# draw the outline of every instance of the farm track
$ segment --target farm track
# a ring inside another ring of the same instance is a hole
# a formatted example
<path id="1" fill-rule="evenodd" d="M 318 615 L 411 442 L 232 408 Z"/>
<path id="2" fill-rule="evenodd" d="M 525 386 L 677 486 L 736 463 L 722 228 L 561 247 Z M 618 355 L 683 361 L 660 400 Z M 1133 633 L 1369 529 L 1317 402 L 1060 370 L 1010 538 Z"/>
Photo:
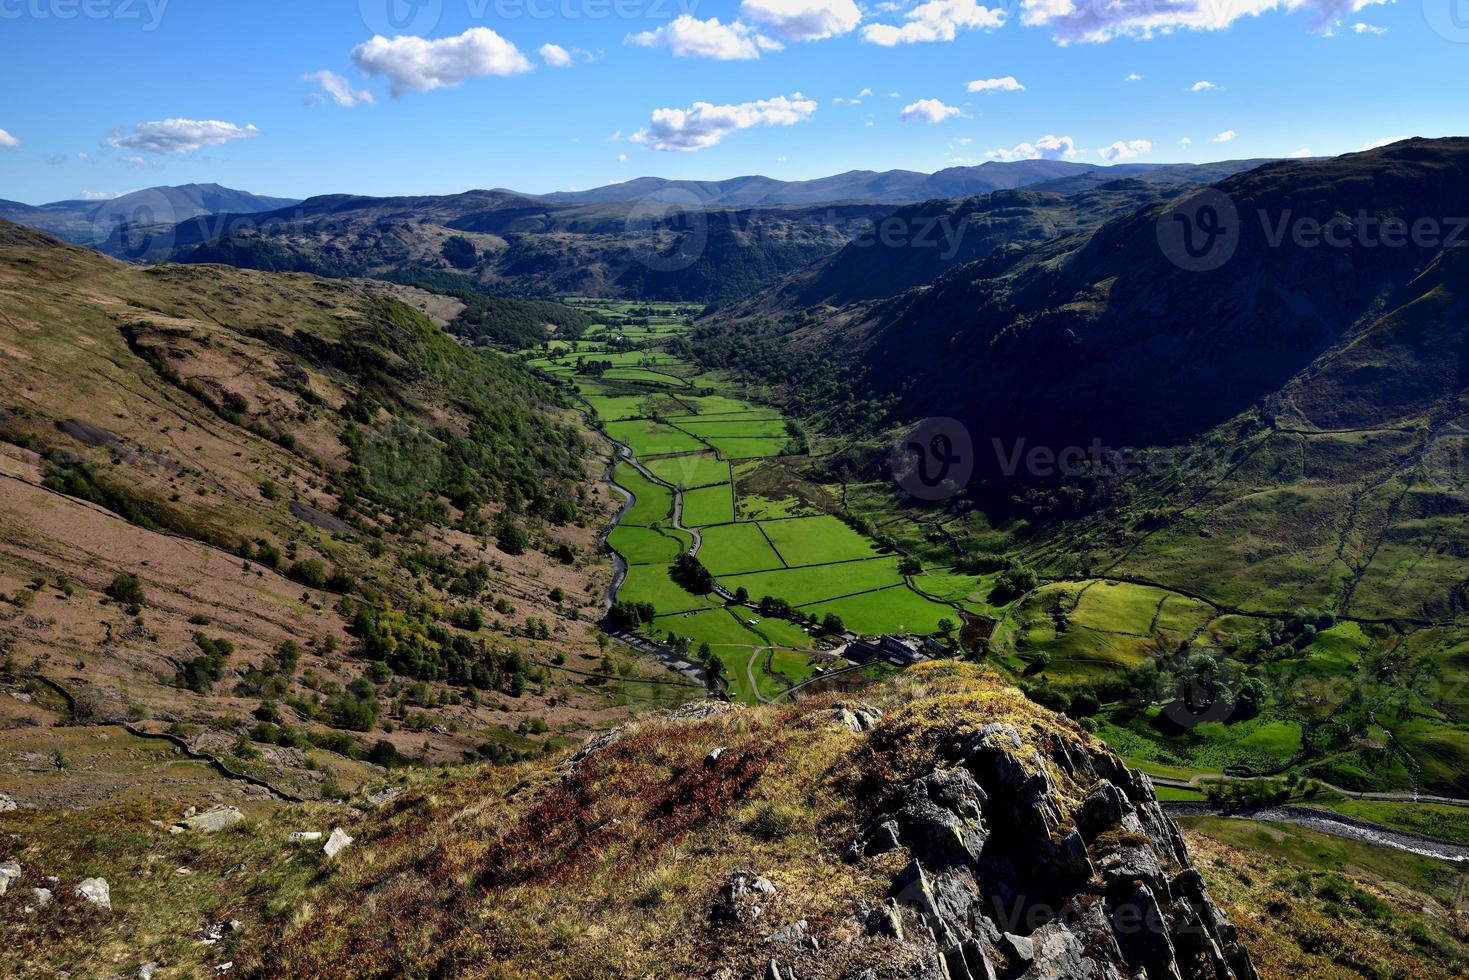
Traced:
<path id="1" fill-rule="evenodd" d="M 1457 863 L 1469 862 L 1469 847 L 1420 835 L 1341 815 L 1325 809 L 1297 806 L 1272 806 L 1252 808 L 1188 801 L 1163 801 L 1162 806 L 1165 813 L 1174 818 L 1207 816 L 1295 825 L 1329 835 L 1372 845 Z"/>

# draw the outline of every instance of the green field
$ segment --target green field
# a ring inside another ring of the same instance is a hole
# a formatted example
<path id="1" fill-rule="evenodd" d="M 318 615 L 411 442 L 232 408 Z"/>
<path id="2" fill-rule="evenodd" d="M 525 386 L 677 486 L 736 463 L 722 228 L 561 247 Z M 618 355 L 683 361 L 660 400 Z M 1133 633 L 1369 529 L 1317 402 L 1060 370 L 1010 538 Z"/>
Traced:
<path id="1" fill-rule="evenodd" d="M 693 540 L 686 534 L 673 528 L 650 528 L 624 524 L 615 528 L 609 537 L 609 543 L 630 565 L 647 564 L 669 564 L 678 555 L 688 550 Z"/>
<path id="2" fill-rule="evenodd" d="M 848 629 L 865 634 L 876 634 L 890 632 L 928 634 L 938 631 L 940 620 L 958 621 L 958 613 L 952 608 L 923 598 L 904 585 L 842 599 L 815 602 L 801 607 L 802 611 L 821 617 L 831 612 L 840 617 Z"/>
<path id="3" fill-rule="evenodd" d="M 897 571 L 897 559 L 890 557 L 832 565 L 809 566 L 722 577 L 719 582 L 731 590 L 744 586 L 755 600 L 767 596 L 781 597 L 798 606 L 826 599 L 831 599 L 901 585 L 903 580 Z"/>
<path id="4" fill-rule="evenodd" d="M 609 421 L 644 418 L 648 415 L 647 404 L 648 399 L 641 395 L 629 396 L 631 395 L 616 396 L 591 394 L 584 396 L 602 420 Z"/>
<path id="5" fill-rule="evenodd" d="M 708 449 L 699 440 L 687 433 L 651 420 L 633 420 L 606 423 L 603 428 L 613 439 L 630 447 L 638 457 L 664 455 L 676 453 L 696 453 Z"/>
<path id="6" fill-rule="evenodd" d="M 636 502 L 624 519 L 622 524 L 643 527 L 666 522 L 672 517 L 672 491 L 648 480 L 630 464 L 621 463 L 614 469 L 614 478 L 618 484 L 634 494 Z"/>
<path id="7" fill-rule="evenodd" d="M 783 444 L 787 437 L 786 426 L 784 420 L 741 417 L 717 417 L 708 419 L 682 420 L 674 422 L 679 428 L 702 437 L 759 438 L 780 439 Z"/>
<path id="8" fill-rule="evenodd" d="M 716 603 L 708 597 L 694 596 L 671 580 L 667 566 L 659 564 L 632 566 L 617 598 L 634 603 L 650 602 L 657 613 L 663 615 L 713 608 Z"/>
<path id="9" fill-rule="evenodd" d="M 700 437 L 727 459 L 748 459 L 781 456 L 789 442 L 789 437 L 783 436 L 774 438 L 764 437 L 736 437 L 725 435 L 709 435 Z"/>
<path id="10" fill-rule="evenodd" d="M 875 544 L 834 517 L 823 516 L 762 522 L 761 526 L 786 564 L 796 566 L 847 561 L 878 556 L 879 552 Z"/>
<path id="11" fill-rule="evenodd" d="M 683 522 L 685 526 L 698 527 L 731 523 L 734 519 L 734 507 L 731 484 L 725 484 L 684 491 Z"/>
<path id="12" fill-rule="evenodd" d="M 730 471 L 729 464 L 715 455 L 707 454 L 672 456 L 651 460 L 645 463 L 647 469 L 655 475 L 670 484 L 684 488 L 695 488 L 730 482 Z"/>
<path id="13" fill-rule="evenodd" d="M 699 556 L 704 565 L 717 577 L 784 567 L 779 557 L 766 539 L 759 526 L 753 523 L 738 523 L 710 527 L 702 530 L 703 546 Z"/>

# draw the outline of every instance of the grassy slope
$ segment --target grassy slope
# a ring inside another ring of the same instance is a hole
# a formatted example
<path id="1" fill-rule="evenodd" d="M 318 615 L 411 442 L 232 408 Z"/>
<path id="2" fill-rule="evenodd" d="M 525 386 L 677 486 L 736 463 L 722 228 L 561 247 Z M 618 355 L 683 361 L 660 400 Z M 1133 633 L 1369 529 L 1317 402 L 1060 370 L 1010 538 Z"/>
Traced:
<path id="1" fill-rule="evenodd" d="M 0 389 L 0 554 L 0 627 L 11 675 L 43 674 L 78 695 L 78 720 L 129 718 L 158 726 L 183 721 L 223 733 L 210 750 L 225 755 L 262 697 L 238 686 L 287 639 L 306 648 L 297 677 L 282 693 L 309 703 L 364 673 L 349 628 L 352 606 L 368 603 L 440 621 L 471 600 L 448 592 L 456 574 L 484 560 L 486 628 L 468 638 L 520 656 L 539 681 L 520 699 L 489 690 L 476 707 L 442 683 L 413 698 L 395 728 L 353 737 L 391 740 L 403 754 L 456 759 L 488 742 L 508 742 L 534 718 L 550 725 L 537 742 L 619 717 L 646 694 L 642 687 L 590 689 L 552 660 L 595 648 L 589 628 L 610 569 L 594 551 L 593 529 L 604 520 L 603 490 L 591 490 L 583 439 L 549 393 L 517 366 L 464 349 L 410 310 L 354 284 L 205 267 L 130 268 L 11 225 L 0 225 Z M 529 512 L 563 499 L 581 508 L 582 524 L 558 525 L 532 512 L 519 519 L 535 547 L 521 556 L 496 549 L 491 523 L 510 496 Z M 174 673 L 197 654 L 194 632 L 234 643 L 224 678 L 207 698 L 174 686 Z M 353 597 L 288 579 L 290 564 L 312 558 L 351 576 Z M 139 576 L 145 597 L 140 626 L 103 592 L 121 572 Z M 0 695 L 0 717 L 64 724 L 73 714 Z M 321 780 L 267 745 L 251 766 L 291 769 L 299 789 L 316 790 Z M 531 616 L 551 624 L 545 640 L 516 635 Z M 395 713 L 395 683 L 378 688 L 384 722 Z M 346 520 L 346 532 L 318 527 L 325 519 L 292 503 Z M 580 556 L 565 565 L 543 553 L 564 544 Z M 290 724 L 323 730 L 297 713 L 280 704 Z M 58 428 L 73 419 L 87 424 L 80 439 Z M 278 564 L 266 557 L 260 542 L 281 553 Z M 547 597 L 558 587 L 568 598 L 557 604 Z M 343 439 L 354 414 L 355 444 Z"/>
<path id="2" fill-rule="evenodd" d="M 0 970 L 10 975 L 65 967 L 77 975 L 130 972 L 143 960 L 158 960 L 164 980 L 197 975 L 212 964 L 233 959 L 241 976 L 623 977 L 704 975 L 718 965 L 748 976 L 763 970 L 771 953 L 755 934 L 706 928 L 704 915 L 733 868 L 753 868 L 779 885 L 764 931 L 804 918 L 818 936 L 838 933 L 858 901 L 882 892 L 903 859 L 846 864 L 836 856 L 876 798 L 871 780 L 888 785 L 924 771 L 986 723 L 1005 722 L 1039 745 L 1058 735 L 1087 739 L 1075 726 L 1029 702 L 993 675 L 962 665 L 933 664 L 863 692 L 888 713 L 880 738 L 869 742 L 830 722 L 830 697 L 674 721 L 647 719 L 623 727 L 620 740 L 579 763 L 571 779 L 553 762 L 409 774 L 405 795 L 381 809 L 362 811 L 323 805 L 255 808 L 251 822 L 224 834 L 170 836 L 147 821 L 176 815 L 143 800 L 67 818 L 37 813 L 0 814 L 0 831 L 16 835 L 27 887 L 48 872 L 69 883 L 84 875 L 105 874 L 113 884 L 114 914 L 105 917 L 84 909 L 62 887 L 56 905 L 15 925 L 0 950 Z M 1447 924 L 1455 898 L 1452 867 L 1286 828 L 1209 820 L 1189 822 L 1189 847 L 1207 882 L 1238 924 L 1264 977 L 1463 976 L 1465 947 Z M 335 863 L 322 860 L 316 847 L 287 845 L 285 833 L 340 825 L 358 839 Z M 195 941 L 206 924 L 241 919 L 245 930 L 211 949 Z M 856 944 L 824 943 L 822 966 L 838 976 Z M 714 747 L 725 749 L 715 765 L 705 761 Z"/>

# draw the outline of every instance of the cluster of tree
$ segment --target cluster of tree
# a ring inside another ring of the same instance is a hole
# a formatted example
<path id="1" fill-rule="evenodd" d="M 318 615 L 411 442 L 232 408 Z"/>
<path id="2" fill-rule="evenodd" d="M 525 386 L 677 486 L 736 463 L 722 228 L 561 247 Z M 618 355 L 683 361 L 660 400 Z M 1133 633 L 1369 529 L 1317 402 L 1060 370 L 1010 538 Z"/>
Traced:
<path id="1" fill-rule="evenodd" d="M 356 579 L 341 568 L 330 569 L 321 559 L 312 558 L 293 562 L 287 570 L 288 577 L 310 588 L 325 589 L 342 594 L 349 594 L 356 590 Z"/>
<path id="2" fill-rule="evenodd" d="M 1333 611 L 1303 607 L 1295 610 L 1288 619 L 1272 622 L 1263 628 L 1241 649 L 1240 654 L 1244 659 L 1259 660 L 1276 660 L 1290 656 L 1313 642 L 1319 632 L 1330 629 L 1336 625 L 1337 617 Z"/>
<path id="3" fill-rule="evenodd" d="M 675 558 L 669 569 L 672 580 L 687 591 L 695 595 L 706 595 L 713 591 L 715 583 L 713 575 L 707 569 L 696 557 L 687 553 L 682 553 Z"/>
<path id="4" fill-rule="evenodd" d="M 652 623 L 656 617 L 656 611 L 652 603 L 642 602 L 632 602 L 624 600 L 618 600 L 612 607 L 609 613 L 609 618 L 613 625 L 623 629 L 637 629 L 643 625 Z"/>
<path id="5" fill-rule="evenodd" d="M 512 360 L 464 348 L 416 311 L 393 301 L 374 301 L 367 326 L 338 344 L 293 337 L 291 343 L 309 348 L 310 358 L 330 364 L 357 380 L 362 394 L 345 406 L 342 439 L 350 454 L 351 466 L 332 488 L 343 501 L 344 519 L 354 507 L 368 518 L 391 514 L 400 531 L 413 531 L 428 523 L 447 523 L 450 515 L 444 501 L 459 509 L 471 525 L 485 504 L 500 501 L 509 511 L 563 523 L 575 519 L 581 494 L 581 460 L 587 448 L 579 434 L 547 409 L 566 404 L 563 398 Z M 425 425 L 421 400 L 407 393 L 442 392 L 447 408 L 460 417 L 460 425 Z"/>
<path id="6" fill-rule="evenodd" d="M 991 603 L 997 605 L 1005 605 L 1034 590 L 1039 582 L 1033 571 L 1019 564 L 1011 564 L 998 575 L 989 597 Z"/>
<path id="7" fill-rule="evenodd" d="M 413 614 L 362 607 L 354 616 L 353 631 L 360 643 L 362 658 L 384 666 L 375 669 L 378 677 L 397 675 L 427 681 L 435 680 L 481 690 L 500 690 L 517 696 L 525 690 L 533 673 L 517 651 L 504 652 L 491 647 L 483 640 L 476 641 L 462 633 L 456 633 L 432 620 L 423 612 Z"/>
<path id="8" fill-rule="evenodd" d="M 701 325 L 689 335 L 684 354 L 709 370 L 726 370 L 738 377 L 751 378 L 781 389 L 785 405 L 795 417 L 816 421 L 820 429 L 856 436 L 876 436 L 891 422 L 898 396 L 870 396 L 866 368 L 845 365 L 835 370 L 828 355 L 792 350 L 782 341 L 785 334 L 801 325 L 802 317 L 798 314 L 783 322 L 763 321 Z"/>
<path id="9" fill-rule="evenodd" d="M 614 361 L 582 358 L 578 358 L 575 363 L 575 372 L 580 375 L 592 377 L 600 377 L 615 366 Z"/>
<path id="10" fill-rule="evenodd" d="M 213 684 L 223 679 L 229 658 L 234 652 L 234 645 L 227 638 L 212 639 L 201 633 L 195 633 L 192 640 L 201 653 L 185 663 L 176 676 L 177 685 L 201 695 L 212 694 Z"/>
<path id="11" fill-rule="evenodd" d="M 452 236 L 446 239 L 441 249 L 441 254 L 455 269 L 466 270 L 474 268 L 478 259 L 478 253 L 476 248 L 470 240 L 462 236 Z"/>

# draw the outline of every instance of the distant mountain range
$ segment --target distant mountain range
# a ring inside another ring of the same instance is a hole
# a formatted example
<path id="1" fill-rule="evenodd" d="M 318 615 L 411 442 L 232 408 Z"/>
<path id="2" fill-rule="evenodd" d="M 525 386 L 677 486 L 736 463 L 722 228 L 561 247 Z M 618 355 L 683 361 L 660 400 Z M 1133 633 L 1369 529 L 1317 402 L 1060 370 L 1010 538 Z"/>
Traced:
<path id="1" fill-rule="evenodd" d="M 223 187 L 217 184 L 189 184 L 173 187 L 153 187 L 104 201 L 69 200 L 34 206 L 0 199 L 0 218 L 44 230 L 74 243 L 96 246 L 103 244 L 119 224 L 170 224 L 203 215 L 223 212 L 254 213 L 282 208 L 297 203 L 296 199 L 269 197 Z"/>
<path id="2" fill-rule="evenodd" d="M 675 204 L 735 207 L 815 204 L 842 201 L 902 203 L 975 196 L 1002 190 L 1040 185 L 1063 194 L 1123 177 L 1168 184 L 1208 183 L 1270 161 L 1259 159 L 1199 164 L 1124 164 L 1103 166 L 1065 161 L 1037 160 L 985 163 L 977 166 L 948 168 L 931 174 L 902 170 L 880 172 L 856 170 L 833 176 L 804 181 L 783 181 L 763 176 L 747 176 L 718 181 L 672 180 L 650 176 L 590 190 L 539 195 L 539 199 L 563 203 L 609 203 L 653 198 Z"/>
<path id="3" fill-rule="evenodd" d="M 210 184 L 150 188 L 107 201 L 65 201 L 36 206 L 0 201 L 0 216 L 131 261 L 217 263 L 270 271 L 297 271 L 337 277 L 386 277 L 456 291 L 465 288 L 538 294 L 567 293 L 708 303 L 739 299 L 839 250 L 865 227 L 900 207 L 963 212 L 981 228 L 956 251 L 845 250 L 838 265 L 808 284 L 801 300 L 840 302 L 895 294 L 1010 242 L 1037 240 L 1099 224 L 1129 207 L 1258 166 L 1257 160 L 1205 164 L 1127 164 L 1105 167 L 1067 161 L 1035 160 L 952 168 L 937 173 L 856 171 L 816 180 L 791 182 L 756 176 L 709 182 L 645 178 L 592 190 L 535 196 L 503 190 L 476 190 L 456 195 L 383 197 L 335 194 L 297 200 L 268 197 Z M 469 261 L 457 267 L 445 257 L 450 238 Z M 707 212 L 690 223 L 685 215 Z"/>

